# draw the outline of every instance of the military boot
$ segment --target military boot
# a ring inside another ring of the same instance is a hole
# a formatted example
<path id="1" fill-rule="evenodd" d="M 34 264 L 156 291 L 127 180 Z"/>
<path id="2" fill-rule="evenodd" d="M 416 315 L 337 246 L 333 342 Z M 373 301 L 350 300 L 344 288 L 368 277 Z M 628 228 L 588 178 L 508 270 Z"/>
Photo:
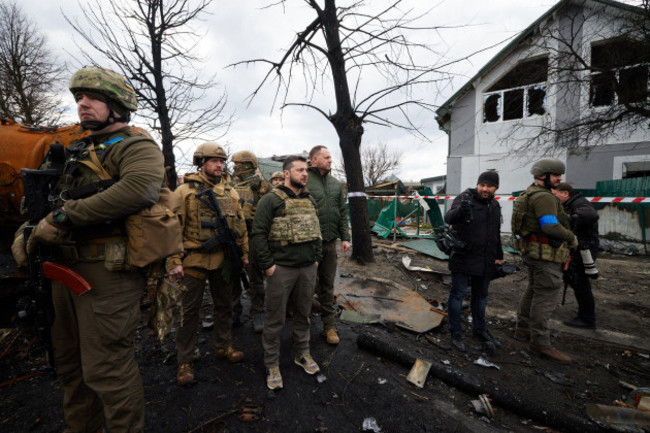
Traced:
<path id="1" fill-rule="evenodd" d="M 235 363 L 241 361 L 244 357 L 244 353 L 241 351 L 235 350 L 231 345 L 226 348 L 215 349 L 215 355 L 219 358 L 224 358 L 231 362 L 231 363 Z"/>
<path id="2" fill-rule="evenodd" d="M 555 348 L 551 345 L 540 345 L 531 343 L 529 347 L 531 351 L 536 353 L 539 355 L 553 359 L 563 363 L 569 363 L 573 360 L 567 355 L 561 352 Z"/>
<path id="3" fill-rule="evenodd" d="M 180 386 L 185 386 L 191 384 L 195 382 L 194 374 L 190 363 L 185 363 L 178 366 L 177 379 L 177 384 Z"/>

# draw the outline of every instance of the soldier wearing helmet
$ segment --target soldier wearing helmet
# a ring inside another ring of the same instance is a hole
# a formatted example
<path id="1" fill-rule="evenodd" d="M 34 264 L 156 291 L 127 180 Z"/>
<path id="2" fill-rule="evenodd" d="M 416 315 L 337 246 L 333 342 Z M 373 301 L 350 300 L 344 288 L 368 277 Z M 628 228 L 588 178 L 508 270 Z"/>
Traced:
<path id="1" fill-rule="evenodd" d="M 284 181 L 284 177 L 283 172 L 280 171 L 272 173 L 272 175 L 270 181 L 273 187 L 275 187 L 278 185 L 282 184 Z"/>
<path id="2" fill-rule="evenodd" d="M 163 155 L 158 146 L 149 136 L 137 132 L 128 125 L 129 113 L 137 109 L 136 93 L 126 79 L 114 71 L 97 67 L 85 67 L 76 72 L 70 80 L 70 90 L 74 96 L 81 125 L 91 133 L 81 141 L 70 146 L 58 164 L 53 158 L 43 164 L 61 169 L 62 175 L 50 196 L 59 198 L 53 205 L 53 211 L 40 221 L 29 238 L 27 250 L 32 251 L 38 243 L 51 244 L 54 257 L 63 261 L 90 283 L 92 290 L 78 298 L 65 284 L 52 280 L 52 298 L 55 314 L 52 333 L 57 371 L 64 393 L 64 414 L 67 431 L 100 431 L 104 425 L 112 432 L 142 432 L 144 428 L 144 394 L 138 366 L 134 358 L 133 337 L 140 315 L 140 299 L 146 283 L 144 270 L 127 265 L 125 226 L 126 218 L 157 202 L 164 179 Z"/>
<path id="3" fill-rule="evenodd" d="M 543 159 L 532 165 L 531 172 L 534 177 L 534 183 L 525 190 L 516 200 L 513 207 L 512 224 L 512 232 L 519 237 L 518 244 L 524 262 L 528 268 L 529 281 L 526 290 L 523 294 L 518 307 L 515 339 L 530 341 L 530 350 L 545 356 L 563 362 L 570 362 L 571 358 L 551 345 L 548 323 L 551 315 L 558 303 L 561 290 L 563 265 L 569 256 L 571 249 L 577 248 L 577 239 L 570 229 L 569 219 L 563 210 L 562 203 L 552 194 L 551 189 L 559 184 L 565 171 L 564 162 L 554 159 Z"/>
<path id="4" fill-rule="evenodd" d="M 137 111 L 137 100 L 135 90 L 128 80 L 119 74 L 111 70 L 97 67 L 84 67 L 75 73 L 70 79 L 69 88 L 78 104 L 80 121 L 83 128 L 92 131 L 98 131 L 116 123 L 128 123 L 130 119 L 130 113 Z M 105 106 L 100 112 L 94 112 L 86 100 L 102 101 Z"/>
<path id="5" fill-rule="evenodd" d="M 257 205 L 261 197 L 271 190 L 271 185 L 258 173 L 258 159 L 252 152 L 244 150 L 234 153 L 231 159 L 234 164 L 234 176 L 231 183 L 239 195 L 248 231 L 250 232 Z M 246 268 L 246 274 L 250 283 L 251 299 L 250 313 L 252 317 L 254 332 L 262 333 L 263 327 L 264 301 L 264 277 L 257 260 L 249 238 L 249 264 Z M 241 325 L 241 316 L 242 312 L 241 295 L 242 291 L 240 282 L 235 282 L 233 289 L 233 326 Z"/>
<path id="6" fill-rule="evenodd" d="M 177 383 L 183 385 L 194 383 L 194 374 L 191 364 L 195 352 L 200 308 L 207 279 L 214 304 L 214 346 L 217 357 L 225 358 L 232 362 L 237 362 L 244 358 L 243 352 L 233 349 L 231 338 L 232 316 L 231 301 L 233 284 L 237 282 L 241 267 L 248 265 L 248 238 L 245 221 L 237 192 L 230 184 L 230 178 L 225 169 L 227 154 L 217 143 L 207 142 L 198 146 L 193 156 L 193 164 L 198 167 L 198 172 L 185 174 L 183 184 L 174 191 L 182 202 L 181 213 L 184 227 L 183 234 L 184 254 L 168 258 L 167 266 L 171 274 L 181 278 L 187 291 L 182 294 L 183 322 L 178 331 L 176 339 L 178 368 Z"/>

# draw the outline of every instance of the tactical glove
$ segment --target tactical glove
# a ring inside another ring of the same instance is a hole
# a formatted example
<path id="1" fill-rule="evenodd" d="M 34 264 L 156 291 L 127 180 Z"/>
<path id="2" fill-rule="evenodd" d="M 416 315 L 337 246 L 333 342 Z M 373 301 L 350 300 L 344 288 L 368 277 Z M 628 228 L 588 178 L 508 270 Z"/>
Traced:
<path id="1" fill-rule="evenodd" d="M 572 240 L 570 241 L 568 241 L 568 245 L 569 249 L 574 250 L 578 247 L 578 241 L 577 236 L 574 235 Z"/>
<path id="2" fill-rule="evenodd" d="M 52 213 L 50 213 L 38 223 L 29 239 L 27 243 L 27 251 L 30 255 L 34 250 L 37 243 L 41 242 L 45 244 L 54 245 L 63 243 L 64 239 L 68 232 L 68 230 L 54 224 Z"/>

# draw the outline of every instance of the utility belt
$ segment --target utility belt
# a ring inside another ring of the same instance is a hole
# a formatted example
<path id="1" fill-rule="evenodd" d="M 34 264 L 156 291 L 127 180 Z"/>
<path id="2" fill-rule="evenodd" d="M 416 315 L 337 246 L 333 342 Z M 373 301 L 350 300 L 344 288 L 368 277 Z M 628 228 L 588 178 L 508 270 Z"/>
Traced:
<path id="1" fill-rule="evenodd" d="M 543 236 L 539 236 L 535 234 L 531 234 L 526 237 L 519 239 L 519 249 L 522 255 L 528 254 L 531 259 L 543 260 L 558 263 L 564 263 L 570 255 L 570 250 L 566 242 L 561 241 Z"/>
<path id="2" fill-rule="evenodd" d="M 107 270 L 112 271 L 121 271 L 130 270 L 134 267 L 128 266 L 127 249 L 127 238 L 120 236 L 109 237 L 94 239 L 86 243 L 64 244 L 58 246 L 58 254 L 60 261 L 66 264 L 73 264 L 79 262 L 99 262 L 103 261 Z"/>

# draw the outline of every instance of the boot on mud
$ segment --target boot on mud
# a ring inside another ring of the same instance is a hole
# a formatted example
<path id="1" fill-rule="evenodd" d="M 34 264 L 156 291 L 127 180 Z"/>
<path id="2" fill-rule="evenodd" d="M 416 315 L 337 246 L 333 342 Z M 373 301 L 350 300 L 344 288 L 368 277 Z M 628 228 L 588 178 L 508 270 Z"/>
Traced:
<path id="1" fill-rule="evenodd" d="M 462 333 L 452 333 L 451 336 L 451 343 L 453 347 L 462 352 L 466 352 L 466 347 L 462 337 Z"/>
<path id="2" fill-rule="evenodd" d="M 178 366 L 177 379 L 177 384 L 180 386 L 184 386 L 189 385 L 195 383 L 195 379 L 194 375 L 193 370 L 190 363 L 185 363 Z"/>
<path id="3" fill-rule="evenodd" d="M 235 350 L 231 345 L 226 348 L 215 349 L 215 355 L 219 358 L 226 358 L 229 362 L 234 363 L 241 361 L 244 357 L 244 353 L 241 351 Z"/>
<path id="4" fill-rule="evenodd" d="M 520 329 L 516 328 L 513 333 L 513 337 L 515 340 L 524 342 L 530 340 L 530 333 L 527 331 Z"/>
<path id="5" fill-rule="evenodd" d="M 330 328 L 328 329 L 323 330 L 322 335 L 325 337 L 328 344 L 336 345 L 340 342 L 340 338 L 335 328 Z"/>
<path id="6" fill-rule="evenodd" d="M 253 316 L 253 317 L 252 323 L 253 329 L 255 333 L 260 333 L 263 331 L 264 327 L 264 316 L 260 314 Z"/>
<path id="7" fill-rule="evenodd" d="M 313 359 L 309 353 L 305 353 L 297 356 L 294 359 L 295 364 L 301 366 L 307 374 L 312 375 L 320 371 L 320 369 L 316 362 Z"/>
<path id="8" fill-rule="evenodd" d="M 502 347 L 502 343 L 491 335 L 488 330 L 480 330 L 482 331 L 473 330 L 473 336 L 480 341 L 485 342 L 490 342 L 496 349 L 500 349 Z"/>
<path id="9" fill-rule="evenodd" d="M 531 343 L 529 347 L 531 351 L 536 353 L 539 355 L 553 359 L 563 363 L 569 363 L 573 360 L 567 355 L 561 352 L 555 348 L 551 345 L 539 345 Z"/>
<path id="10" fill-rule="evenodd" d="M 563 323 L 567 326 L 578 328 L 591 329 L 595 329 L 596 327 L 595 323 L 589 323 L 578 317 L 569 320 L 565 320 Z"/>
<path id="11" fill-rule="evenodd" d="M 267 386 L 270 390 L 274 390 L 283 388 L 283 382 L 279 367 L 274 367 L 269 369 L 267 376 Z"/>

